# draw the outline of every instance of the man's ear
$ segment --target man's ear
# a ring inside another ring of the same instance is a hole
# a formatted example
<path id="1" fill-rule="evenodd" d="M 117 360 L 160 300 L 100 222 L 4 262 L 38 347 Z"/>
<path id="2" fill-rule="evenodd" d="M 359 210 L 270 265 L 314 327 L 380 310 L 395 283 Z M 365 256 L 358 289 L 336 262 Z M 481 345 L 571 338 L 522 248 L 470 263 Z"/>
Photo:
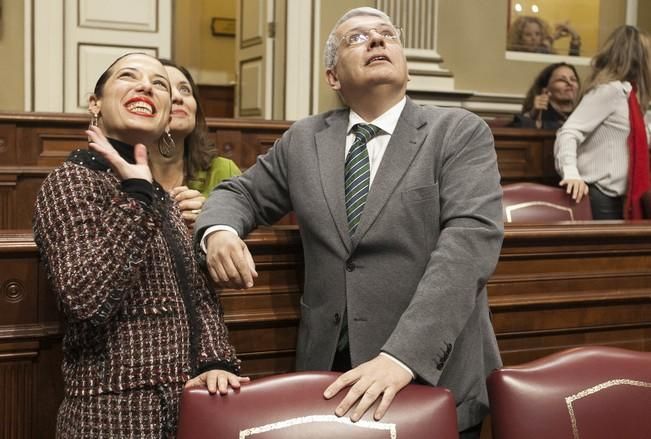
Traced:
<path id="1" fill-rule="evenodd" d="M 325 73 L 326 77 L 326 80 L 331 88 L 332 89 L 338 92 L 341 88 L 341 86 L 336 73 L 335 69 L 334 68 L 332 69 L 327 69 Z"/>
<path id="2" fill-rule="evenodd" d="M 101 100 L 94 94 L 89 97 L 89 104 L 88 109 L 89 113 L 90 113 L 96 116 L 99 116 L 101 108 Z"/>

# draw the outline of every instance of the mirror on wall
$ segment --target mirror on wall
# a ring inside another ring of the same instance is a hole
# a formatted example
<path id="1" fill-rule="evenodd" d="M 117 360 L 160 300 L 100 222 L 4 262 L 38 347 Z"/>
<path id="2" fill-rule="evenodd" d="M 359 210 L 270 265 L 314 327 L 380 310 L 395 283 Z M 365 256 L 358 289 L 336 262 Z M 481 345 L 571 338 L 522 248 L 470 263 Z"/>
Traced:
<path id="1" fill-rule="evenodd" d="M 507 59 L 548 62 L 552 61 L 551 56 L 560 57 L 569 57 L 574 64 L 587 64 L 589 60 L 597 51 L 601 44 L 616 27 L 626 22 L 627 14 L 627 0 L 508 0 L 507 21 L 507 36 L 506 43 Z"/>

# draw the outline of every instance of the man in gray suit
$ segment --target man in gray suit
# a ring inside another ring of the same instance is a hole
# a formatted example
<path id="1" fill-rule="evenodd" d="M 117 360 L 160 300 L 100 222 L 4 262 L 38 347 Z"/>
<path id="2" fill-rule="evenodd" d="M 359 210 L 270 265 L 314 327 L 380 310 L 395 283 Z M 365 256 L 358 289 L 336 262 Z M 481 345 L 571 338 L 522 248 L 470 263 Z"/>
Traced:
<path id="1" fill-rule="evenodd" d="M 208 268 L 213 278 L 221 284 L 249 288 L 258 274 L 242 237 L 259 224 L 272 224 L 293 209 L 300 227 L 305 259 L 305 282 L 297 347 L 297 370 L 347 370 L 323 392 L 327 399 L 349 386 L 350 390 L 335 411 L 340 417 L 348 412 L 354 422 L 379 398 L 374 417 L 380 420 L 397 392 L 413 380 L 451 389 L 457 401 L 461 437 L 478 437 L 482 419 L 487 412 L 486 375 L 501 364 L 490 319 L 485 284 L 496 266 L 503 235 L 500 182 L 492 136 L 484 121 L 464 110 L 419 106 L 406 97 L 407 66 L 398 31 L 383 12 L 370 8 L 357 8 L 346 13 L 335 26 L 326 44 L 326 80 L 350 107 L 298 120 L 257 163 L 240 177 L 224 183 L 209 197 L 194 227 L 206 253 Z"/>

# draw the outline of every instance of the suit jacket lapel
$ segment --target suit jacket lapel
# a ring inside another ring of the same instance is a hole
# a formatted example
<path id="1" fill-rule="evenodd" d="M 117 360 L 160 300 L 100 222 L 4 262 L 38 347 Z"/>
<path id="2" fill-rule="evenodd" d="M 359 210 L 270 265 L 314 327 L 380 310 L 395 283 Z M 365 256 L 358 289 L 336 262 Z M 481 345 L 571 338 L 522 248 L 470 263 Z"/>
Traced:
<path id="1" fill-rule="evenodd" d="M 352 242 L 353 251 L 359 241 L 369 229 L 387 202 L 418 152 L 424 141 L 427 130 L 423 129 L 427 122 L 419 110 L 419 106 L 408 99 L 385 152 L 378 170 L 374 178 L 361 219 Z"/>
<path id="2" fill-rule="evenodd" d="M 346 131 L 348 124 L 348 109 L 334 112 L 326 119 L 327 127 L 316 134 L 315 139 L 319 166 L 319 170 L 325 198 L 334 222 L 347 251 L 351 246 L 346 211 L 344 189 L 345 153 Z"/>

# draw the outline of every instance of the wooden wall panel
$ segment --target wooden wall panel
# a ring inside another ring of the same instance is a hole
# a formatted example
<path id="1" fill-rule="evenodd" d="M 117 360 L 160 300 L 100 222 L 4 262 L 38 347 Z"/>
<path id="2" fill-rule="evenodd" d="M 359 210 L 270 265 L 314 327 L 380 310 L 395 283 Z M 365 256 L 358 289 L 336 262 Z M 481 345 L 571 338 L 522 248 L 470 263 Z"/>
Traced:
<path id="1" fill-rule="evenodd" d="M 0 420 L 2 420 L 2 430 L 0 436 L 9 439 L 20 439 L 32 437 L 31 423 L 33 378 L 33 366 L 31 361 L 24 359 L 25 355 L 11 354 L 4 354 L 0 351 L 0 395 Z M 35 356 L 36 352 L 30 353 Z"/>
<path id="2" fill-rule="evenodd" d="M 31 228 L 33 205 L 41 182 L 52 169 L 62 163 L 72 150 L 86 145 L 87 141 L 84 131 L 88 126 L 89 118 L 85 115 L 23 113 L 21 114 L 0 114 L 0 230 Z M 209 138 L 215 143 L 219 154 L 235 161 L 243 170 L 253 164 L 258 154 L 265 152 L 282 133 L 290 126 L 290 122 L 280 121 L 217 119 L 208 119 Z"/>
<path id="3" fill-rule="evenodd" d="M 20 113 L 16 114 L 0 114 L 0 187 L 0 229 L 23 228 L 31 227 L 32 208 L 40 182 L 48 172 L 63 161 L 73 149 L 86 146 L 85 130 L 89 123 L 88 115 Z M 503 184 L 521 181 L 529 181 L 555 185 L 559 180 L 553 168 L 553 150 L 554 132 L 492 127 Z M 248 119 L 208 118 L 209 137 L 214 143 L 219 154 L 233 160 L 243 170 L 253 165 L 258 155 L 266 152 L 291 124 L 291 122 Z"/>
<path id="4" fill-rule="evenodd" d="M 214 117 L 229 118 L 234 117 L 234 101 L 235 85 L 213 85 L 199 84 L 199 98 L 206 117 Z"/>
<path id="5" fill-rule="evenodd" d="M 0 314 L 0 325 L 13 325 L 37 323 L 37 304 L 38 296 L 30 293 L 38 290 L 37 278 L 33 275 L 38 273 L 38 260 L 31 257 L 24 258 L 16 257 L 7 257 L 2 259 L 3 269 L 0 273 L 0 307 L 3 311 Z"/>
<path id="6" fill-rule="evenodd" d="M 491 127 L 494 136 L 499 168 L 503 184 L 527 181 L 552 185 L 556 185 L 560 179 L 554 168 L 553 153 L 553 145 L 556 134 L 552 131 L 498 127 Z"/>
<path id="7" fill-rule="evenodd" d="M 651 222 L 634 223 L 616 222 L 609 223 L 587 222 L 582 224 L 537 226 L 508 226 L 498 266 L 488 285 L 494 325 L 505 364 L 519 364 L 565 348 L 586 344 L 604 344 L 640 350 L 651 350 L 651 257 Z"/>
<path id="8" fill-rule="evenodd" d="M 10 121 L 0 124 L 0 164 L 16 163 L 16 154 L 17 152 L 15 147 L 16 141 L 16 125 Z"/>
<path id="9" fill-rule="evenodd" d="M 16 227 L 15 220 L 15 210 L 16 204 L 15 200 L 16 196 L 16 175 L 4 175 L 0 174 L 0 229 L 11 229 Z"/>
<path id="10" fill-rule="evenodd" d="M 522 363 L 566 348 L 588 344 L 597 344 L 651 351 L 651 236 L 651 222 L 596 222 L 590 223 L 541 225 L 535 226 L 510 225 L 506 227 L 505 240 L 495 273 L 488 282 L 489 301 L 502 358 L 506 365 Z M 56 410 L 62 397 L 62 385 L 60 373 L 62 331 L 52 294 L 47 289 L 44 274 L 38 267 L 38 254 L 29 232 L 0 231 L 0 285 L 5 285 L 10 278 L 20 279 L 25 285 L 25 302 L 33 308 L 26 313 L 0 314 L 0 385 L 9 389 L 31 389 L 31 393 L 22 391 L 23 399 L 0 392 L 0 417 L 10 411 L 14 423 L 0 422 L 0 437 L 6 437 L 17 428 L 32 428 L 32 435 L 19 437 L 53 438 Z M 255 288 L 246 291 L 224 290 L 221 295 L 230 336 L 243 363 L 243 373 L 254 378 L 293 370 L 303 276 L 302 250 L 298 230 L 292 226 L 259 229 L 246 238 L 260 275 Z"/>

